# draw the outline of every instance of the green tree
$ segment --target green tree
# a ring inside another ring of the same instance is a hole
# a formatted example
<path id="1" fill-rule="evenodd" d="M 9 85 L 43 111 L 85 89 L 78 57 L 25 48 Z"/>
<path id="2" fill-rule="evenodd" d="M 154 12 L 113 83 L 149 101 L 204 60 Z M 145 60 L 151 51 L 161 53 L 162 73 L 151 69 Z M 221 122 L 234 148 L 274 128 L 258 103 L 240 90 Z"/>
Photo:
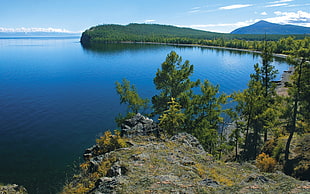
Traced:
<path id="1" fill-rule="evenodd" d="M 219 124 L 223 122 L 223 118 L 221 117 L 222 109 L 222 104 L 225 104 L 227 97 L 223 94 L 219 94 L 219 86 L 213 86 L 207 79 L 200 86 L 201 93 L 199 94 L 193 95 L 192 99 L 191 99 L 188 107 L 185 111 L 186 118 L 186 122 L 185 126 L 187 131 L 195 135 L 204 146 L 210 153 L 214 153 L 216 149 L 216 146 L 218 142 L 218 134 Z"/>
<path id="2" fill-rule="evenodd" d="M 289 152 L 291 141 L 295 132 L 303 133 L 305 127 L 309 128 L 309 119 L 310 98 L 309 100 L 310 78 L 310 52 L 309 43 L 307 39 L 305 39 L 305 42 L 301 42 L 295 46 L 294 50 L 290 52 L 291 56 L 288 59 L 289 63 L 293 64 L 295 69 L 294 74 L 292 77 L 293 82 L 292 83 L 292 87 L 289 88 L 289 96 L 287 99 L 287 106 L 288 108 L 286 114 L 288 118 L 287 131 L 289 132 L 289 136 L 286 144 L 285 151 L 285 161 L 287 162 L 289 159 Z"/>
<path id="3" fill-rule="evenodd" d="M 260 135 L 262 131 L 262 121 L 261 117 L 262 112 L 263 96 L 263 86 L 261 80 L 261 70 L 258 64 L 255 64 L 254 67 L 255 73 L 250 75 L 251 78 L 248 84 L 248 88 L 243 91 L 244 92 L 234 93 L 232 96 L 235 102 L 237 102 L 236 108 L 235 108 L 239 116 L 238 120 L 245 122 L 245 136 L 244 155 L 245 159 L 254 159 L 258 152 L 261 141 Z"/>
<path id="4" fill-rule="evenodd" d="M 235 160 L 237 161 L 239 159 L 238 155 L 239 151 L 238 150 L 240 143 L 242 143 L 242 134 L 244 130 L 245 126 L 245 123 L 241 121 L 237 121 L 236 123 L 236 127 L 232 130 L 230 135 L 229 136 L 230 141 L 233 145 L 235 149 Z"/>
<path id="5" fill-rule="evenodd" d="M 164 112 L 160 117 L 159 120 L 160 121 L 159 126 L 166 131 L 169 135 L 173 135 L 177 133 L 180 129 L 182 124 L 183 124 L 185 116 L 184 115 L 181 111 L 181 107 L 178 102 L 176 102 L 174 98 L 171 98 L 171 100 L 169 103 L 168 101 L 169 109 L 165 111 Z"/>
<path id="6" fill-rule="evenodd" d="M 172 97 L 177 101 L 183 107 L 187 107 L 187 101 L 180 97 L 189 96 L 193 87 L 199 86 L 199 80 L 195 82 L 192 81 L 188 78 L 193 74 L 194 68 L 187 59 L 182 65 L 182 57 L 176 54 L 177 53 L 173 51 L 167 55 L 166 60 L 161 65 L 161 69 L 157 69 L 156 76 L 153 80 L 157 90 L 160 90 L 160 94 L 153 96 L 152 99 L 154 114 L 162 115 L 164 111 L 168 109 L 168 103 Z"/>
<path id="7" fill-rule="evenodd" d="M 129 81 L 123 78 L 122 83 L 116 82 L 116 90 L 120 97 L 120 103 L 123 104 L 127 104 L 128 107 L 127 114 L 124 118 L 122 115 L 118 115 L 120 116 L 116 118 L 116 122 L 120 125 L 124 119 L 125 119 L 132 116 L 142 110 L 147 109 L 149 100 L 148 99 L 144 99 L 139 96 L 136 88 L 133 84 L 132 86 Z"/>
<path id="8" fill-rule="evenodd" d="M 276 107 L 272 106 L 275 104 L 275 95 L 276 95 L 275 91 L 276 85 L 272 81 L 275 79 L 278 72 L 275 68 L 271 63 L 273 60 L 273 48 L 271 44 L 265 41 L 263 49 L 261 55 L 262 60 L 261 73 L 261 80 L 264 92 L 263 95 L 264 101 L 263 99 L 263 104 L 261 104 L 263 111 L 262 115 L 263 123 L 264 138 L 264 142 L 268 141 L 267 140 L 268 129 L 270 129 L 270 124 L 276 121 L 276 111 Z"/>

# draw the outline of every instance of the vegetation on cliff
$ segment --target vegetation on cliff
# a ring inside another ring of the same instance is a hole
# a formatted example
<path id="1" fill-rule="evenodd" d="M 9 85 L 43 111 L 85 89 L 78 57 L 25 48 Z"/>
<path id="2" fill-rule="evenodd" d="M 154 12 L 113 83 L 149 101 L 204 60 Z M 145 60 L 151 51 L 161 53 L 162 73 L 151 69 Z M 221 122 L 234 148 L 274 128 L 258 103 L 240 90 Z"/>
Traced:
<path id="1" fill-rule="evenodd" d="M 96 145 L 91 148 L 87 149 L 84 155 L 85 163 L 80 164 L 81 170 L 80 174 L 75 175 L 72 181 L 65 186 L 62 193 L 175 193 L 281 193 L 306 193 L 310 191 L 310 183 L 299 181 L 280 172 L 272 173 L 265 173 L 269 168 L 264 168 L 262 173 L 256 166 L 250 163 L 223 162 L 218 160 L 206 152 L 195 137 L 186 133 L 179 133 L 170 137 L 161 132 L 160 138 L 154 134 L 144 135 L 140 135 L 140 131 L 147 131 L 149 125 L 152 125 L 153 121 L 138 114 L 131 119 L 126 120 L 124 125 L 130 125 L 131 132 L 121 137 L 117 134 L 113 135 L 107 131 L 98 141 Z M 257 163 L 270 168 L 269 164 L 264 161 Z M 115 149 L 106 149 L 106 147 L 113 148 Z"/>

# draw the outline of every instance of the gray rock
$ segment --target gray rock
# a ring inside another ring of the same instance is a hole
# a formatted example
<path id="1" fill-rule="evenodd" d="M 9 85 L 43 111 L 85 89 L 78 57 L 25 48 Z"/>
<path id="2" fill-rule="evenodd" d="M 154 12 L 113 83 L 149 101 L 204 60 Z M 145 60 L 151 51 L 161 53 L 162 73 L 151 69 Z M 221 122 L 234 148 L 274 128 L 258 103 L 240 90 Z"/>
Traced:
<path id="1" fill-rule="evenodd" d="M 121 126 L 121 136 L 124 137 L 131 138 L 137 136 L 145 136 L 153 134 L 158 137 L 159 137 L 160 133 L 160 129 L 156 123 L 153 120 L 138 113 L 130 119 L 125 120 L 123 124 Z"/>
<path id="2" fill-rule="evenodd" d="M 108 171 L 106 175 L 108 177 L 115 177 L 123 175 L 127 175 L 126 174 L 128 170 L 126 167 L 122 166 L 119 162 L 115 162 L 112 166 Z"/>
<path id="3" fill-rule="evenodd" d="M 116 193 L 115 190 L 118 184 L 118 180 L 114 177 L 105 177 L 98 179 L 95 184 L 95 188 L 89 193 L 99 194 L 104 193 L 102 194 L 107 194 Z"/>
<path id="4" fill-rule="evenodd" d="M 90 159 L 91 158 L 97 156 L 97 154 L 100 149 L 101 148 L 97 145 L 93 145 L 92 147 L 88 148 L 84 151 L 83 157 L 85 161 L 89 161 Z"/>
<path id="5" fill-rule="evenodd" d="M 270 180 L 265 177 L 260 175 L 253 174 L 251 175 L 244 180 L 244 182 L 248 183 L 252 182 L 259 183 L 268 183 L 269 181 Z"/>
<path id="6" fill-rule="evenodd" d="M 213 187 L 220 186 L 220 184 L 218 182 L 211 179 L 206 178 L 206 179 L 203 180 L 199 182 L 201 185 L 205 185 Z"/>
<path id="7" fill-rule="evenodd" d="M 172 136 L 170 140 L 173 141 L 179 142 L 186 145 L 186 146 L 195 147 L 193 148 L 198 148 L 200 150 L 204 153 L 205 151 L 203 147 L 200 143 L 197 138 L 192 135 L 189 134 L 184 132 L 185 133 L 180 133 L 173 136 Z"/>

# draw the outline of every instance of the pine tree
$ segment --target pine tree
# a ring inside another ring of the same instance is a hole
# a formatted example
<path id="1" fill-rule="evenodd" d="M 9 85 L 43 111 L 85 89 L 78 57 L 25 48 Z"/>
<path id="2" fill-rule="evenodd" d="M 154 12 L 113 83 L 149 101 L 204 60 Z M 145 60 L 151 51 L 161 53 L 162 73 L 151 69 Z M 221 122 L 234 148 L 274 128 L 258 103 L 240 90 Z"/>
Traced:
<path id="1" fill-rule="evenodd" d="M 128 118 L 136 114 L 140 111 L 147 109 L 149 100 L 148 99 L 144 99 L 139 96 L 136 88 L 133 84 L 132 86 L 129 81 L 123 78 L 122 83 L 116 82 L 116 90 L 120 97 L 120 103 L 123 104 L 127 104 L 128 107 L 127 114 L 125 117 L 120 114 L 116 119 L 116 122 L 120 125 L 124 119 Z"/>
<path id="2" fill-rule="evenodd" d="M 183 107 L 187 107 L 187 102 L 181 97 L 189 96 L 191 92 L 191 89 L 199 85 L 199 80 L 195 82 L 192 81 L 188 78 L 193 74 L 194 68 L 187 59 L 182 65 L 182 57 L 176 54 L 177 53 L 173 51 L 167 55 L 166 59 L 161 65 L 161 69 L 157 70 L 156 76 L 153 80 L 157 90 L 159 90 L 160 94 L 153 96 L 152 99 L 153 107 L 154 111 L 153 115 L 161 115 L 168 107 L 168 103 L 172 97 Z"/>
<path id="3" fill-rule="evenodd" d="M 304 42 L 300 42 L 299 44 L 295 46 L 294 50 L 289 53 L 292 55 L 288 58 L 288 62 L 294 65 L 295 70 L 291 80 L 293 80 L 292 85 L 289 89 L 289 96 L 287 99 L 287 104 L 288 108 L 286 114 L 288 118 L 287 131 L 289 132 L 289 136 L 286 144 L 285 151 L 285 161 L 289 161 L 289 152 L 290 146 L 294 133 L 297 132 L 302 133 L 305 129 L 309 129 L 310 119 L 309 115 L 310 101 L 309 93 L 310 85 L 310 72 L 309 74 L 310 68 L 310 56 L 309 39 L 305 39 Z"/>
<path id="4" fill-rule="evenodd" d="M 186 118 L 186 122 L 185 126 L 187 131 L 195 135 L 198 139 L 210 153 L 214 153 L 216 149 L 216 146 L 218 142 L 218 134 L 219 124 L 223 122 L 223 118 L 221 116 L 222 110 L 222 106 L 226 101 L 227 98 L 226 95 L 222 94 L 219 95 L 219 86 L 213 86 L 207 79 L 200 86 L 201 93 L 199 94 L 193 95 L 192 99 L 191 99 L 188 107 L 185 111 Z"/>

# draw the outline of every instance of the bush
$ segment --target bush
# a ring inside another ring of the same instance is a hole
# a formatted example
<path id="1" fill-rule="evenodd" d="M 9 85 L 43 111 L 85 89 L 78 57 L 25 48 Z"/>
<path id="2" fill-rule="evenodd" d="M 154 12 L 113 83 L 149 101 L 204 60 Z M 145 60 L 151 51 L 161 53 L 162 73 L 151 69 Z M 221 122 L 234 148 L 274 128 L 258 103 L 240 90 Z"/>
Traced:
<path id="1" fill-rule="evenodd" d="M 273 172 L 275 168 L 276 162 L 276 160 L 270 157 L 268 157 L 270 156 L 264 153 L 261 153 L 261 154 L 257 156 L 256 161 L 256 165 L 261 171 L 266 172 Z"/>
<path id="2" fill-rule="evenodd" d="M 113 134 L 109 131 L 106 131 L 103 136 L 96 140 L 96 143 L 99 145 L 100 149 L 98 154 L 106 153 L 117 149 L 127 147 L 127 145 L 124 139 L 122 137 L 121 139 L 120 132 L 117 130 L 115 130 L 115 135 L 111 135 Z"/>

